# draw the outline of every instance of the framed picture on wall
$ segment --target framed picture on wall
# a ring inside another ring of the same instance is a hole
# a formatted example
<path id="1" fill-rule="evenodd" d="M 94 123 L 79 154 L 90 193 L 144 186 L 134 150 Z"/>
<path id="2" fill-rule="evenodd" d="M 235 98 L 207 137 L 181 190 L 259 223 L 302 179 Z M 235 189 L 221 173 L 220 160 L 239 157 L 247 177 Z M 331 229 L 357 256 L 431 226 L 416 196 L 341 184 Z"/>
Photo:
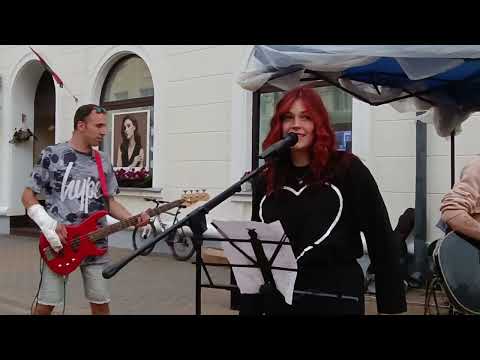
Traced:
<path id="1" fill-rule="evenodd" d="M 150 111 L 144 110 L 142 111 L 119 112 L 112 114 L 112 147 L 111 151 L 112 163 L 115 169 L 137 169 L 144 168 L 148 169 L 149 162 L 150 116 Z"/>

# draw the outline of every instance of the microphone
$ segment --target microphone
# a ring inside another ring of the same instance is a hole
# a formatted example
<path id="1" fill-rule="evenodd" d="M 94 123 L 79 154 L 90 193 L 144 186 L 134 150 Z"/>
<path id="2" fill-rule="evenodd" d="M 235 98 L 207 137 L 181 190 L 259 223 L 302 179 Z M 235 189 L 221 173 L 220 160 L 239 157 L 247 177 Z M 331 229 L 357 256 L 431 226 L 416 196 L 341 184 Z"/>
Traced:
<path id="1" fill-rule="evenodd" d="M 273 144 L 264 151 L 259 156 L 259 158 L 264 159 L 266 159 L 281 152 L 287 148 L 289 148 L 295 145 L 298 141 L 298 135 L 294 133 L 290 132 L 282 139 Z"/>

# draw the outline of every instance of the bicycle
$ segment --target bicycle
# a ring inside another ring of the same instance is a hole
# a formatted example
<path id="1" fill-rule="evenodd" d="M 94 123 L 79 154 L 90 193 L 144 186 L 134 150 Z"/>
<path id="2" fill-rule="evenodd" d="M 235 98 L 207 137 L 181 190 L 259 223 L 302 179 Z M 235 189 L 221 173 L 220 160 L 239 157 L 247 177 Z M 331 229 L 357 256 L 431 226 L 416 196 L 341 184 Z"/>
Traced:
<path id="1" fill-rule="evenodd" d="M 192 238 L 184 233 L 183 228 L 179 228 L 168 236 L 166 240 L 167 245 L 169 246 L 175 259 L 181 261 L 185 261 L 191 258 L 194 254 L 195 250 Z M 169 226 L 167 223 L 163 222 L 159 214 L 150 220 L 149 224 L 144 229 L 140 234 L 139 228 L 135 228 L 132 235 L 133 248 L 136 250 L 149 241 L 157 237 L 159 233 L 164 232 Z M 174 217 L 172 225 L 176 223 L 182 208 L 187 207 L 181 204 L 174 213 L 168 211 L 163 213 Z M 145 201 L 150 201 L 156 203 L 156 208 L 169 202 L 151 198 L 144 198 Z M 153 251 L 155 244 L 145 249 L 140 255 L 145 256 L 149 255 Z M 156 221 L 158 224 L 158 231 L 155 223 Z"/>

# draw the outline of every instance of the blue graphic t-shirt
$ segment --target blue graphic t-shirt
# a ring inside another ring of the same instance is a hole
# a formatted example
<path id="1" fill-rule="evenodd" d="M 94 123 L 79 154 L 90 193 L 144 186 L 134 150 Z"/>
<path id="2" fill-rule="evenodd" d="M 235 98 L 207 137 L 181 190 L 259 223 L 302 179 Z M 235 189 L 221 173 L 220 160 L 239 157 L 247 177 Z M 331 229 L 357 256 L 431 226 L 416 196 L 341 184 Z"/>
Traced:
<path id="1" fill-rule="evenodd" d="M 83 153 L 73 149 L 67 142 L 47 147 L 43 150 L 27 182 L 27 186 L 37 193 L 44 195 L 45 199 L 45 209 L 50 216 L 62 224 L 77 224 L 83 221 L 92 213 L 105 208 L 97 166 L 92 153 Z M 119 194 L 118 184 L 111 164 L 103 152 L 100 152 L 109 195 Z M 84 263 L 104 263 L 109 261 L 107 254 L 100 257 L 88 257 Z M 106 238 L 97 242 L 97 247 L 107 247 L 109 242 Z"/>

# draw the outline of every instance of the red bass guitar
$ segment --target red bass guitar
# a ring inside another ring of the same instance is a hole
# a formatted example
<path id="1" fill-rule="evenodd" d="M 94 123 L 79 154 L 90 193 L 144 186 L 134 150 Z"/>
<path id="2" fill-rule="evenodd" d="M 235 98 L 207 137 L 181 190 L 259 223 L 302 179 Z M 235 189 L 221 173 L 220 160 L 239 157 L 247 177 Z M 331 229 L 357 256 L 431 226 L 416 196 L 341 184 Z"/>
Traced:
<path id="1" fill-rule="evenodd" d="M 52 271 L 63 276 L 68 275 L 76 269 L 87 256 L 100 256 L 106 253 L 107 248 L 97 248 L 95 244 L 98 240 L 103 239 L 110 234 L 117 232 L 131 226 L 137 224 L 139 214 L 102 228 L 98 228 L 97 221 L 109 213 L 103 210 L 95 212 L 80 224 L 66 226 L 67 232 L 66 244 L 63 244 L 63 249 L 57 253 L 51 248 L 49 243 L 43 234 L 40 236 L 39 247 L 40 255 Z M 147 214 L 152 217 L 181 205 L 189 206 L 199 201 L 203 201 L 208 200 L 209 196 L 206 192 L 198 192 L 194 193 L 185 194 L 182 198 L 156 208 L 146 210 Z"/>

